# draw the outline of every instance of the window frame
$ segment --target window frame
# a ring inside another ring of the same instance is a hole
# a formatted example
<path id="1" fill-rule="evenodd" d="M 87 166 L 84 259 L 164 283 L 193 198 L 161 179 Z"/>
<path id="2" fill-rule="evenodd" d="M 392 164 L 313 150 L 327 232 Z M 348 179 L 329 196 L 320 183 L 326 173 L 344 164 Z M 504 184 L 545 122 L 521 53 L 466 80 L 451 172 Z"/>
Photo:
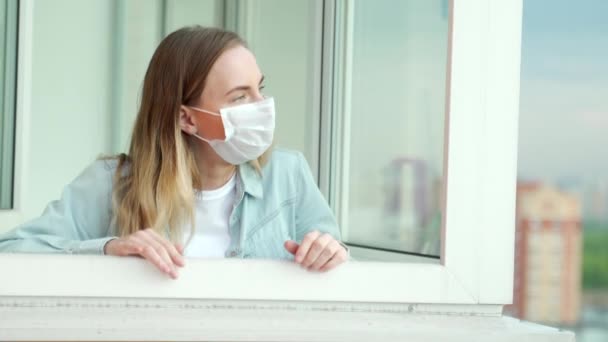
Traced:
<path id="1" fill-rule="evenodd" d="M 78 297 L 97 304 L 110 297 L 129 299 L 161 298 L 166 300 L 185 298 L 197 299 L 277 301 L 373 303 L 466 304 L 453 307 L 458 312 L 475 312 L 490 304 L 493 313 L 499 312 L 501 305 L 510 303 L 512 298 L 519 82 L 522 1 L 453 0 L 451 6 L 449 63 L 448 68 L 447 134 L 445 172 L 447 179 L 445 203 L 446 215 L 443 228 L 441 264 L 373 262 L 350 262 L 327 274 L 312 274 L 288 262 L 260 260 L 189 260 L 178 281 L 168 280 L 143 260 L 100 256 L 0 254 L 0 267 L 3 271 L 3 280 L 0 284 L 0 300 L 10 303 L 11 297 L 28 297 L 32 301 L 52 298 L 57 301 Z M 28 176 L 26 159 L 30 138 L 28 134 L 31 97 L 31 72 L 33 0 L 22 0 L 20 11 L 15 181 L 15 209 L 0 213 L 1 220 L 19 221 L 27 199 L 23 196 Z M 321 187 L 327 189 L 327 175 L 320 175 Z M 320 106 L 326 110 L 327 99 L 323 98 Z M 321 122 L 329 119 L 322 114 Z M 0 305 L 0 313 L 7 307 Z"/>
<path id="2" fill-rule="evenodd" d="M 4 47 L 14 46 L 15 50 L 3 51 L 3 65 L 1 66 L 4 70 L 2 79 L 3 85 L 3 92 L 2 96 L 3 100 L 2 107 L 3 112 L 0 116 L 1 125 L 0 126 L 0 164 L 4 168 L 8 168 L 10 171 L 3 170 L 0 174 L 0 210 L 8 210 L 14 207 L 14 178 L 16 173 L 14 168 L 16 152 L 15 145 L 16 99 L 17 75 L 16 71 L 18 51 L 18 27 L 19 22 L 18 18 L 19 0 L 11 0 L 5 2 L 3 15 L 5 19 L 2 41 Z M 9 208 L 2 208 L 3 204 Z M 3 185 L 8 185 L 6 190 Z M 8 193 L 4 192 L 8 189 Z"/>
<path id="3" fill-rule="evenodd" d="M 381 244 L 369 245 L 360 242 L 352 243 L 349 238 L 349 231 L 350 172 L 349 167 L 350 163 L 352 135 L 351 131 L 353 54 L 356 1 L 339 0 L 325 2 L 325 18 L 328 44 L 324 46 L 325 59 L 323 64 L 332 66 L 332 73 L 323 94 L 331 100 L 325 112 L 330 133 L 322 137 L 321 145 L 326 150 L 325 154 L 333 157 L 324 160 L 320 173 L 325 173 L 324 179 L 328 179 L 324 192 L 336 214 L 337 220 L 341 228 L 342 237 L 346 244 L 352 247 L 352 255 L 358 259 L 380 258 L 377 260 L 439 262 L 440 255 L 432 255 L 422 254 L 417 251 L 395 250 L 385 249 Z M 448 112 L 449 86 L 448 80 L 446 76 L 446 96 L 444 100 L 445 107 L 444 116 Z M 450 9 L 447 9 L 448 29 L 451 22 Z M 448 135 L 447 119 L 444 129 L 446 140 Z M 446 56 L 450 53 L 449 46 L 445 46 L 447 50 Z M 442 220 L 444 215 L 444 208 L 441 208 Z M 448 72 L 449 60 L 444 71 Z M 448 5 L 451 0 L 445 0 Z"/>
<path id="4" fill-rule="evenodd" d="M 24 173 L 27 169 L 27 159 L 25 156 L 29 148 L 29 114 L 31 106 L 31 78 L 32 60 L 31 56 L 32 52 L 32 29 L 31 18 L 33 5 L 31 0 L 19 0 L 18 5 L 17 60 L 15 105 L 14 132 L 13 184 L 12 189 L 13 192 L 12 209 L 0 209 L 0 219 L 15 227 L 22 220 L 24 215 L 24 194 L 26 193 L 27 181 Z"/>

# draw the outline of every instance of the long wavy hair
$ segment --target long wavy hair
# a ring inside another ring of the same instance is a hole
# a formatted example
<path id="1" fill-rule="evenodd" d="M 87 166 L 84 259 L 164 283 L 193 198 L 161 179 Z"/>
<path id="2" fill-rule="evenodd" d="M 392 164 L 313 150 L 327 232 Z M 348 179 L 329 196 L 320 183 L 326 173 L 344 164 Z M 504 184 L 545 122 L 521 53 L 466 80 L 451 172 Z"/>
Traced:
<path id="1" fill-rule="evenodd" d="M 194 26 L 180 29 L 167 36 L 156 49 L 145 75 L 140 106 L 133 129 L 128 154 L 117 155 L 118 167 L 114 177 L 113 204 L 115 224 L 118 236 L 127 236 L 141 229 L 152 228 L 175 243 L 182 242 L 185 227 L 190 227 L 190 238 L 194 230 L 194 189 L 202 189 L 202 182 L 191 144 L 196 143 L 181 131 L 179 121 L 180 105 L 194 103 L 204 90 L 207 77 L 211 67 L 223 52 L 233 47 L 247 45 L 237 34 L 222 29 Z M 267 158 L 267 152 L 251 164 L 261 172 L 261 166 Z"/>

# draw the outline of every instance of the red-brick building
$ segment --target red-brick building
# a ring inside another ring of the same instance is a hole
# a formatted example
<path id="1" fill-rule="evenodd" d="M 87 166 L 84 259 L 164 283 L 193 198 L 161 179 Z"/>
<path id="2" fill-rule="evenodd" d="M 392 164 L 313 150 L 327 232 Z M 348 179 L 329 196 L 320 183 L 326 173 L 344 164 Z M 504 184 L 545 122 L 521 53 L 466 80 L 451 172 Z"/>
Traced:
<path id="1" fill-rule="evenodd" d="M 579 198 L 551 186 L 538 183 L 519 183 L 517 193 L 516 237 L 514 291 L 514 303 L 505 310 L 522 319 L 540 322 L 569 325 L 577 323 L 579 317 L 581 296 L 581 271 L 582 241 L 581 202 Z"/>

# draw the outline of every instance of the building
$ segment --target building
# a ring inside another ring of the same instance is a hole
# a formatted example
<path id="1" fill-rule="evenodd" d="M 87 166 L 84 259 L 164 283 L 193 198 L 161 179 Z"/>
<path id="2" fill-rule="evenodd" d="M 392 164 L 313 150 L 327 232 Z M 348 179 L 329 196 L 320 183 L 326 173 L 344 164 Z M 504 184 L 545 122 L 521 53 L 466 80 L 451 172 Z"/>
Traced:
<path id="1" fill-rule="evenodd" d="M 561 191 L 555 187 L 539 183 L 519 183 L 517 194 L 515 268 L 513 305 L 507 307 L 507 311 L 520 318 L 533 321 L 564 325 L 573 325 L 578 321 L 580 313 L 581 288 L 582 225 L 580 200 L 577 196 Z"/>

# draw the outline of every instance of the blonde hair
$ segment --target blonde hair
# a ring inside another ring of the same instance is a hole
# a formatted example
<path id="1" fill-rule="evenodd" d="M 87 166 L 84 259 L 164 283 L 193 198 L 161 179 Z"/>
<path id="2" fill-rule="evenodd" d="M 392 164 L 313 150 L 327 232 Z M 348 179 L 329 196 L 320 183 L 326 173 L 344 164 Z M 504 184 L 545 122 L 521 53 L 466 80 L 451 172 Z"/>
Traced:
<path id="1" fill-rule="evenodd" d="M 183 28 L 170 34 L 160 43 L 151 60 L 144 79 L 141 103 L 133 129 L 128 154 L 117 155 L 118 165 L 114 179 L 114 188 L 112 198 L 117 236 L 126 236 L 146 228 L 151 228 L 175 242 L 181 242 L 184 233 L 183 228 L 190 225 L 190 238 L 194 230 L 194 189 L 202 189 L 202 182 L 190 140 L 182 131 L 179 124 L 180 105 L 195 102 L 204 89 L 207 76 L 213 64 L 225 50 L 239 45 L 246 46 L 245 42 L 236 34 L 222 29 L 195 26 Z M 261 169 L 267 158 L 268 151 L 251 163 L 261 175 Z"/>

